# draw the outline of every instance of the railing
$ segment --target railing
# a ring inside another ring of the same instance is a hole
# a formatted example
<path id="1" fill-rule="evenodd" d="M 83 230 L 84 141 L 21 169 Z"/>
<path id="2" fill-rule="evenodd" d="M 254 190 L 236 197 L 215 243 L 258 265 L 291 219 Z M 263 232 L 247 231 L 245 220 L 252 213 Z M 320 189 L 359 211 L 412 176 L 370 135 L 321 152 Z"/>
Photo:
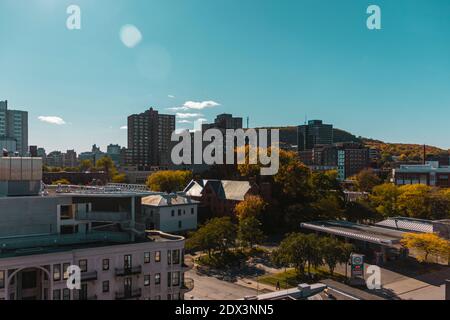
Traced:
<path id="1" fill-rule="evenodd" d="M 137 266 L 133 267 L 121 268 L 116 268 L 115 271 L 115 275 L 118 276 L 122 276 L 133 275 L 142 273 L 142 266 Z"/>
<path id="2" fill-rule="evenodd" d="M 192 291 L 194 288 L 194 280 L 191 278 L 185 278 L 184 281 L 181 286 L 181 290 L 182 290 L 186 292 Z"/>
<path id="3" fill-rule="evenodd" d="M 130 291 L 118 292 L 115 293 L 115 299 L 118 300 L 123 300 L 137 298 L 141 297 L 142 293 L 142 289 L 140 287 L 139 289 L 131 290 Z"/>
<path id="4" fill-rule="evenodd" d="M 84 282 L 97 280 L 98 274 L 97 276 L 97 271 L 93 271 L 91 272 L 87 272 L 81 273 L 81 282 Z"/>

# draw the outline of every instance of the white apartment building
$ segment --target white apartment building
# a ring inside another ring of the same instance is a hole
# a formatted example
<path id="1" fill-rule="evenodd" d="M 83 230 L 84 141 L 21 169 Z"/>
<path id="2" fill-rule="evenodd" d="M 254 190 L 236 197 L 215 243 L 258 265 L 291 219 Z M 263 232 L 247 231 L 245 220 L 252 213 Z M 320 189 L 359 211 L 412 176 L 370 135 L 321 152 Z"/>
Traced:
<path id="1" fill-rule="evenodd" d="M 152 195 L 142 198 L 143 215 L 147 229 L 154 229 L 172 233 L 181 233 L 197 229 L 198 206 L 199 202 L 191 199 L 192 198 L 183 193 L 179 193 L 177 194 L 162 194 Z"/>
<path id="2" fill-rule="evenodd" d="M 0 198 L 0 300 L 87 300 L 100 299 L 104 300 L 141 299 L 183 299 L 185 293 L 193 289 L 193 280 L 185 278 L 184 273 L 193 265 L 185 262 L 184 253 L 185 238 L 158 231 L 147 231 L 141 221 L 143 220 L 141 198 L 153 194 L 141 186 L 113 185 L 102 187 L 44 186 L 39 193 L 30 195 L 33 188 L 23 187 L 23 182 L 17 186 L 11 179 L 19 176 L 23 179 L 28 176 L 37 177 L 35 173 L 23 175 L 23 165 L 35 159 L 3 158 L 2 166 L 8 166 L 11 173 L 0 178 L 0 183 L 6 191 Z M 81 270 L 81 289 L 70 290 L 67 285 L 67 268 L 71 265 L 79 266 Z M 15 163 L 22 162 L 20 166 Z M 14 197 L 7 195 L 12 193 Z M 29 183 L 34 185 L 35 181 Z"/>

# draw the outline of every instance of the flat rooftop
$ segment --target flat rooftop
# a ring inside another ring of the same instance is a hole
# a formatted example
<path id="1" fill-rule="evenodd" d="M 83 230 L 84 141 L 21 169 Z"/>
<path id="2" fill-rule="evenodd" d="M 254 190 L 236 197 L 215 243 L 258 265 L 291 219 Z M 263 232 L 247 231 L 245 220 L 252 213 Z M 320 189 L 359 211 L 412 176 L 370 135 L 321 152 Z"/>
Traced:
<path id="1" fill-rule="evenodd" d="M 46 185 L 44 188 L 44 194 L 51 196 L 70 196 L 74 197 L 78 196 L 89 197 L 132 197 L 136 196 L 143 197 L 158 194 L 149 190 L 144 186 L 138 185 L 119 185 L 111 184 L 104 186 L 86 186 L 64 185 Z"/>
<path id="2" fill-rule="evenodd" d="M 41 254 L 45 254 L 92 248 L 119 245 L 150 242 L 161 242 L 183 241 L 184 237 L 164 233 L 160 231 L 148 230 L 144 237 L 137 237 L 135 241 L 131 240 L 130 233 L 126 232 L 95 231 L 84 234 L 58 235 L 41 235 L 22 237 L 0 238 L 0 259 Z"/>
<path id="3" fill-rule="evenodd" d="M 397 247 L 405 232 L 377 226 L 357 224 L 345 221 L 320 221 L 316 222 L 301 223 L 302 228 L 326 233 L 372 243 L 388 246 Z"/>

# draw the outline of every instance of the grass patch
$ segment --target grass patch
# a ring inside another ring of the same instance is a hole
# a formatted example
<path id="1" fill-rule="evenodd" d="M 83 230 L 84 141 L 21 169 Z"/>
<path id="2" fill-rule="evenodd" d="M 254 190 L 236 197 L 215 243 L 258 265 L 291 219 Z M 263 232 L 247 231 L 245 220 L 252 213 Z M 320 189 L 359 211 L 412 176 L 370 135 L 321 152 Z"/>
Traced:
<path id="1" fill-rule="evenodd" d="M 289 269 L 283 272 L 277 273 L 278 274 L 267 275 L 259 277 L 259 282 L 276 287 L 278 281 L 282 289 L 292 288 L 296 286 L 301 283 L 305 283 L 313 281 L 318 281 L 324 279 L 332 279 L 338 281 L 345 281 L 345 276 L 340 274 L 334 273 L 332 276 L 327 269 L 320 266 L 318 269 L 311 268 L 311 272 L 314 276 L 313 279 L 308 276 L 305 269 L 305 275 L 301 276 L 295 269 Z"/>
<path id="2" fill-rule="evenodd" d="M 210 256 L 206 255 L 199 257 L 196 261 L 199 265 L 206 266 L 214 268 L 233 267 L 237 267 L 241 266 L 247 260 L 247 255 L 241 251 L 228 251 L 223 254 L 215 253 Z"/>

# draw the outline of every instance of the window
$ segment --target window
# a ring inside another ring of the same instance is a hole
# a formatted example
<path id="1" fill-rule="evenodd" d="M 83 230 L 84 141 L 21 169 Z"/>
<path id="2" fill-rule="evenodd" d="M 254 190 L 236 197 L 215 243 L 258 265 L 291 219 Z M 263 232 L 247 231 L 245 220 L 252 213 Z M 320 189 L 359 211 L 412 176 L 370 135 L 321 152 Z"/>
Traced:
<path id="1" fill-rule="evenodd" d="M 144 263 L 146 264 L 150 263 L 150 252 L 145 252 L 144 255 Z"/>
<path id="2" fill-rule="evenodd" d="M 69 278 L 68 267 L 69 269 L 70 264 L 68 263 L 64 263 L 63 266 L 63 279 L 66 280 Z"/>
<path id="3" fill-rule="evenodd" d="M 82 259 L 84 260 L 79 260 L 79 265 L 81 272 L 87 272 L 88 268 L 88 263 L 86 259 Z"/>
<path id="4" fill-rule="evenodd" d="M 110 266 L 109 264 L 109 262 L 110 264 L 109 259 L 103 259 L 102 266 L 103 271 L 105 271 L 109 270 Z"/>
<path id="5" fill-rule="evenodd" d="M 181 219 L 178 223 L 178 228 L 181 229 L 182 227 L 182 223 Z"/>
<path id="6" fill-rule="evenodd" d="M 180 284 L 180 273 L 178 272 L 174 272 L 172 275 L 172 285 L 175 286 L 179 286 Z"/>
<path id="7" fill-rule="evenodd" d="M 170 294 L 167 295 L 167 300 L 172 300 L 172 295 Z"/>
<path id="8" fill-rule="evenodd" d="M 172 210 L 171 212 L 171 216 L 174 217 L 175 215 L 175 210 Z"/>
<path id="9" fill-rule="evenodd" d="M 53 280 L 56 281 L 60 281 L 61 279 L 61 265 L 54 265 L 53 268 Z"/>
<path id="10" fill-rule="evenodd" d="M 181 216 L 181 209 L 178 209 L 178 216 Z"/>
<path id="11" fill-rule="evenodd" d="M 172 283 L 172 274 L 173 273 L 169 272 L 167 274 L 167 284 L 169 288 L 171 287 Z"/>
<path id="12" fill-rule="evenodd" d="M 175 264 L 179 264 L 180 262 L 180 250 L 173 250 L 172 253 L 172 263 Z"/>
<path id="13" fill-rule="evenodd" d="M 0 289 L 3 289 L 5 286 L 5 271 L 0 271 Z"/>
<path id="14" fill-rule="evenodd" d="M 160 262 L 161 260 L 161 251 L 156 251 L 155 254 L 155 262 Z"/>
<path id="15" fill-rule="evenodd" d="M 170 249 L 169 251 L 168 249 L 167 254 L 168 265 L 171 265 L 172 263 L 172 253 Z"/>
<path id="16" fill-rule="evenodd" d="M 124 269 L 131 269 L 132 267 L 132 255 L 124 255 Z"/>
<path id="17" fill-rule="evenodd" d="M 64 288 L 66 289 L 63 289 L 63 300 L 70 300 L 70 290 L 68 288 Z"/>
<path id="18" fill-rule="evenodd" d="M 53 290 L 53 300 L 61 300 L 61 290 L 59 289 L 55 289 L 57 290 Z"/>
<path id="19" fill-rule="evenodd" d="M 109 288 L 109 281 L 103 281 L 102 285 L 102 289 L 103 293 L 108 293 L 110 289 Z"/>
<path id="20" fill-rule="evenodd" d="M 162 274 L 158 273 L 156 274 L 155 275 L 155 285 L 160 285 L 161 281 L 161 275 Z"/>
<path id="21" fill-rule="evenodd" d="M 193 216 L 194 212 L 194 208 L 191 208 L 191 213 Z"/>
<path id="22" fill-rule="evenodd" d="M 149 286 L 150 284 L 150 275 L 144 275 L 144 286 Z"/>

